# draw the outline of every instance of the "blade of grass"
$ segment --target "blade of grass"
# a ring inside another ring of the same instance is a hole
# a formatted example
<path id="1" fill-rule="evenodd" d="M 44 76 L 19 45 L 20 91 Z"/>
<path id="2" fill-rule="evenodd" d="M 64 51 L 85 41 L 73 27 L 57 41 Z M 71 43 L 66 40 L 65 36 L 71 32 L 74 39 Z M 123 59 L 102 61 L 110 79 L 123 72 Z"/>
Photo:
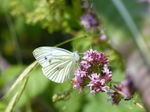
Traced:
<path id="1" fill-rule="evenodd" d="M 145 61 L 150 68 L 150 59 L 149 61 L 150 54 L 148 49 L 138 29 L 136 25 L 131 16 L 124 5 L 121 0 L 112 0 L 114 4 L 120 13 L 120 14 L 124 20 L 127 25 L 133 36 L 133 38 L 136 44 L 143 56 L 145 60 Z"/>
<path id="2" fill-rule="evenodd" d="M 35 61 L 27 67 L 21 74 L 10 88 L 7 92 L 2 99 L 6 99 L 8 97 L 18 84 L 28 77 L 29 73 L 39 64 L 37 63 L 39 62 Z"/>
<path id="3" fill-rule="evenodd" d="M 19 99 L 27 83 L 28 79 L 29 74 L 23 81 L 23 83 L 21 87 L 20 88 L 12 98 L 7 107 L 6 108 L 5 112 L 12 112 L 13 108 Z"/>

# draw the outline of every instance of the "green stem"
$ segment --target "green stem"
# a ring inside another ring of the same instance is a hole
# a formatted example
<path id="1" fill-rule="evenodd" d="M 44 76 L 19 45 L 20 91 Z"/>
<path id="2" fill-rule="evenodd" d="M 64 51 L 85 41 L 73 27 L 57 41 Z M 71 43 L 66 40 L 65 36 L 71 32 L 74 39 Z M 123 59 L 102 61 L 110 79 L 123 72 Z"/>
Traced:
<path id="1" fill-rule="evenodd" d="M 122 92 L 117 90 L 112 87 L 109 88 L 113 90 L 116 92 L 121 95 L 124 99 L 128 97 L 127 95 L 126 95 Z M 145 108 L 140 104 L 136 102 L 138 101 L 135 100 L 133 100 L 133 103 L 137 106 L 145 111 Z"/>
<path id="2" fill-rule="evenodd" d="M 75 40 L 78 39 L 86 37 L 87 36 L 82 36 L 80 37 L 75 37 L 67 40 L 63 42 L 56 45 L 54 46 L 57 47 L 67 43 Z"/>

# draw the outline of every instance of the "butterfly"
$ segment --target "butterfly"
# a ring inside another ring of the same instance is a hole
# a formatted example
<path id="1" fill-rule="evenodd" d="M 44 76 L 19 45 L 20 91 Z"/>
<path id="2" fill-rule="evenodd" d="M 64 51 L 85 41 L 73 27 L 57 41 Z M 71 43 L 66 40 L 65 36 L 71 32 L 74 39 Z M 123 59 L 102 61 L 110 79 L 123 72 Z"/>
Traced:
<path id="1" fill-rule="evenodd" d="M 39 63 L 42 67 L 43 74 L 49 79 L 53 81 L 58 83 L 62 83 L 70 78 L 71 75 L 73 74 L 77 64 L 80 58 L 77 51 L 71 52 L 67 50 L 60 48 L 54 47 L 50 47 L 44 46 L 46 47 L 42 47 L 36 48 L 33 52 L 33 54 L 35 58 Z"/>

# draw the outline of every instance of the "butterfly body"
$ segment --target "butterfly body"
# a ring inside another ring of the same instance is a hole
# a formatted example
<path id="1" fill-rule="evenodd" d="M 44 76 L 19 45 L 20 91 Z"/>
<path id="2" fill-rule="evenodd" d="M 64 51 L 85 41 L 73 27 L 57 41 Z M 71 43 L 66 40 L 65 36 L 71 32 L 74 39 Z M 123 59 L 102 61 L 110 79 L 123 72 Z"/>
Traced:
<path id="1" fill-rule="evenodd" d="M 69 79 L 70 75 L 72 75 L 74 71 L 78 61 L 79 61 L 79 56 L 77 51 L 73 52 L 71 52 L 67 50 L 61 48 L 53 47 L 38 47 L 40 48 L 36 48 L 33 52 L 33 54 L 36 59 L 42 67 L 42 70 L 45 76 L 51 80 L 58 83 L 62 83 L 68 79 Z"/>

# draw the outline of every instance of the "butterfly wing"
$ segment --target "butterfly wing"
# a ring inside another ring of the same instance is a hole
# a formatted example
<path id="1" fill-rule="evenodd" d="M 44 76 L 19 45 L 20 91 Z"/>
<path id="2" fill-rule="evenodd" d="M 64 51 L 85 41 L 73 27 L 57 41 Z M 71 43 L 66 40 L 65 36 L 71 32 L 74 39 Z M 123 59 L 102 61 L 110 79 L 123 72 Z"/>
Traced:
<path id="1" fill-rule="evenodd" d="M 76 60 L 77 62 L 79 57 L 77 53 L 78 52 L 73 53 L 64 49 L 53 47 L 40 47 L 36 49 L 33 52 L 33 54 L 36 59 L 40 64 L 43 67 L 42 70 L 45 76 L 51 80 L 55 82 L 62 83 L 68 79 L 73 72 L 74 69 L 76 64 Z"/>
<path id="2" fill-rule="evenodd" d="M 67 60 L 66 56 L 65 58 L 61 58 L 64 56 L 60 56 L 56 58 L 54 58 L 51 60 L 51 64 L 43 68 L 42 69 L 45 76 L 51 80 L 58 83 L 62 83 L 67 80 L 69 79 L 70 75 L 74 74 L 73 73 L 74 68 L 75 70 L 75 64 L 77 64 L 73 62 L 69 56 Z"/>
<path id="3" fill-rule="evenodd" d="M 33 52 L 33 54 L 36 59 L 42 67 L 48 66 L 52 58 L 53 59 L 55 57 L 63 55 L 68 55 L 72 53 L 73 52 L 68 51 L 64 49 L 53 47 L 38 47 L 40 48 L 36 48 Z"/>

